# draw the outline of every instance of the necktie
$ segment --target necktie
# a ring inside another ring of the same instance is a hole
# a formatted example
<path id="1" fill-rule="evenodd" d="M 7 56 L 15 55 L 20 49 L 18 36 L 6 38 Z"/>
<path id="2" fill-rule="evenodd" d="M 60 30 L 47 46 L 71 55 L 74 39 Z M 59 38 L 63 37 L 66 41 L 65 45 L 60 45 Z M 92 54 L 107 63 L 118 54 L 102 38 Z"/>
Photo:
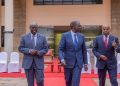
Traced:
<path id="1" fill-rule="evenodd" d="M 32 39 L 32 45 L 34 49 L 35 47 L 35 36 L 33 34 Z"/>
<path id="2" fill-rule="evenodd" d="M 106 49 L 108 45 L 107 38 L 105 35 L 104 44 L 104 45 Z"/>
<path id="3" fill-rule="evenodd" d="M 77 35 L 78 34 L 74 34 L 74 45 L 76 49 L 78 46 Z"/>

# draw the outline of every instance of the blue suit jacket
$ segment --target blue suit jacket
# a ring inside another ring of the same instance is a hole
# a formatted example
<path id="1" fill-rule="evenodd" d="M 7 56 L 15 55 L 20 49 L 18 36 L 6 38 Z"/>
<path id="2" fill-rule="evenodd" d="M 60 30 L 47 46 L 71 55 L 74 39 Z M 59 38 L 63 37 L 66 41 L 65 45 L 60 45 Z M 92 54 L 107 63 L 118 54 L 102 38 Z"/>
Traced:
<path id="1" fill-rule="evenodd" d="M 94 41 L 93 45 L 94 47 L 93 48 L 93 52 L 96 57 L 97 57 L 97 61 L 96 65 L 98 68 L 99 69 L 103 69 L 106 65 L 109 69 L 112 68 L 116 68 L 117 66 L 117 61 L 115 55 L 115 48 L 112 47 L 112 43 L 115 39 L 116 43 L 118 43 L 119 45 L 118 38 L 112 35 L 109 36 L 108 45 L 108 46 L 109 47 L 105 48 L 103 39 L 103 35 L 100 35 L 99 37 L 98 35 Z M 104 61 L 100 60 L 100 55 L 104 55 L 108 57 L 108 61 Z"/>
<path id="2" fill-rule="evenodd" d="M 34 58 L 34 61 L 36 65 L 37 68 L 39 69 L 43 69 L 44 67 L 44 57 L 43 59 L 44 54 L 48 51 L 48 47 L 46 39 L 43 35 L 39 34 L 37 34 L 37 40 L 36 44 L 35 49 L 36 50 L 39 52 L 38 55 L 36 55 L 34 56 L 29 53 L 30 49 L 32 49 L 32 46 L 31 33 L 29 33 L 27 34 L 22 36 L 20 43 L 19 48 L 18 48 L 20 52 L 24 54 L 22 66 L 24 69 L 29 69 L 31 66 Z"/>
<path id="3" fill-rule="evenodd" d="M 59 56 L 60 62 L 63 58 L 66 62 L 66 66 L 64 67 L 69 68 L 73 68 L 76 62 L 77 62 L 77 63 L 81 69 L 83 66 L 83 64 L 87 64 L 88 63 L 87 60 L 87 53 L 85 45 L 85 40 L 83 34 L 77 33 L 78 41 L 78 47 L 76 50 L 74 47 L 72 36 L 70 30 L 69 32 L 63 33 L 61 39 L 58 50 L 59 52 Z"/>

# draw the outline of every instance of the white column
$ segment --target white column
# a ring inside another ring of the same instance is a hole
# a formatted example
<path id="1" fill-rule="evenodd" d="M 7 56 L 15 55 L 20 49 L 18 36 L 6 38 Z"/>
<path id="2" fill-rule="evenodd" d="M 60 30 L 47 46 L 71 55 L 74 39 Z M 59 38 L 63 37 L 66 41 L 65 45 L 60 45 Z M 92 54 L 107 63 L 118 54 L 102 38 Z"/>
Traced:
<path id="1" fill-rule="evenodd" d="M 5 36 L 4 41 L 5 39 L 4 44 L 4 51 L 8 52 L 8 54 L 13 51 L 13 0 L 5 0 Z"/>

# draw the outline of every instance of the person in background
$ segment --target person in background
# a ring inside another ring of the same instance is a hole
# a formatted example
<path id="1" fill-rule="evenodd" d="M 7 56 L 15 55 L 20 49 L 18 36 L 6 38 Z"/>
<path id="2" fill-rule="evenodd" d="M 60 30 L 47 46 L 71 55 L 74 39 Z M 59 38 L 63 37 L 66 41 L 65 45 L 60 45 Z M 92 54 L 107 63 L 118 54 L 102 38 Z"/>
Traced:
<path id="1" fill-rule="evenodd" d="M 72 21 L 70 24 L 70 31 L 63 33 L 59 44 L 58 51 L 59 56 L 58 56 L 62 66 L 64 66 L 64 73 L 66 84 L 66 86 L 79 86 L 81 73 L 81 72 L 83 65 L 86 72 L 88 70 L 87 63 L 88 65 L 87 57 L 87 53 L 85 45 L 85 39 L 83 34 L 79 33 L 82 28 L 82 27 L 79 21 Z"/>
<path id="2" fill-rule="evenodd" d="M 20 44 L 18 49 L 22 54 L 23 52 L 24 57 L 23 58 L 22 66 L 25 70 L 26 78 L 27 78 L 28 86 L 34 86 L 34 78 L 36 78 L 37 86 L 44 86 L 44 57 L 43 59 L 44 54 L 48 51 L 48 47 L 47 42 L 45 36 L 42 35 L 38 33 L 37 34 L 38 26 L 35 22 L 32 22 L 30 25 L 30 33 L 28 33 L 22 36 L 21 39 Z"/>
<path id="3" fill-rule="evenodd" d="M 118 86 L 117 77 L 117 62 L 115 54 L 116 49 L 118 52 L 118 47 L 119 43 L 118 38 L 110 34 L 111 30 L 111 28 L 110 27 L 105 25 L 106 26 L 102 26 L 102 30 L 103 34 L 96 37 L 93 44 L 93 50 L 92 50 L 97 59 L 97 61 L 96 65 L 98 69 L 99 82 L 99 86 L 105 86 L 106 74 L 108 70 L 108 73 L 110 77 L 111 86 Z"/>

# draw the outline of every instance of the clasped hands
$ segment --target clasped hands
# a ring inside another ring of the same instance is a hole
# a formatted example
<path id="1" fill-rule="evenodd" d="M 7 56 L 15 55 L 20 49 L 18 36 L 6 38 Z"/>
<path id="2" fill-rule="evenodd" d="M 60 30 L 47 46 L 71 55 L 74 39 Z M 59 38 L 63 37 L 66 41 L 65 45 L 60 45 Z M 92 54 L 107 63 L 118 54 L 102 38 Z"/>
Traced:
<path id="1" fill-rule="evenodd" d="M 102 55 L 100 55 L 100 60 L 107 61 L 108 59 L 106 56 Z"/>
<path id="2" fill-rule="evenodd" d="M 38 51 L 33 49 L 30 49 L 30 54 L 33 55 L 38 55 Z"/>

